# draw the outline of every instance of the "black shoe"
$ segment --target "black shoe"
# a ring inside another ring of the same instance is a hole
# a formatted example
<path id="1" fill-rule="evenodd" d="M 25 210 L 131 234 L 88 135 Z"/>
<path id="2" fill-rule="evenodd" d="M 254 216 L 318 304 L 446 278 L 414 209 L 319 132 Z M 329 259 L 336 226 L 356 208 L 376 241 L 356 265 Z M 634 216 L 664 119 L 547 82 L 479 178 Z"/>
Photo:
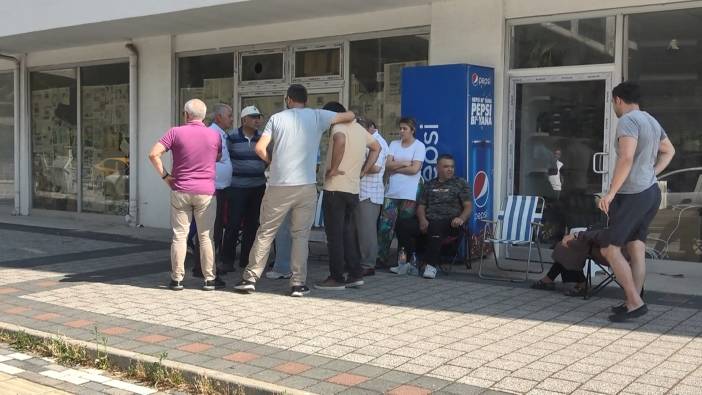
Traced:
<path id="1" fill-rule="evenodd" d="M 332 277 L 328 277 L 327 279 L 322 282 L 318 283 L 317 283 L 313 286 L 318 289 L 325 290 L 343 290 L 346 288 L 346 284 L 342 282 L 335 281 Z"/>
<path id="2" fill-rule="evenodd" d="M 614 314 L 609 316 L 609 320 L 613 322 L 624 322 L 630 319 L 640 317 L 646 314 L 648 311 L 647 305 L 643 303 L 643 305 L 636 309 L 631 311 L 625 311 L 620 313 Z"/>
<path id="3" fill-rule="evenodd" d="M 621 304 L 616 306 L 612 306 L 611 308 L 611 312 L 615 314 L 619 314 L 624 313 L 628 311 L 628 309 L 625 303 L 623 303 Z"/>
<path id="4" fill-rule="evenodd" d="M 349 276 L 346 280 L 345 285 L 346 288 L 356 288 L 360 287 L 364 285 L 364 282 L 363 277 L 358 278 L 354 278 Z"/>
<path id="5" fill-rule="evenodd" d="M 179 291 L 184 289 L 182 282 L 173 280 L 171 280 L 169 284 L 169 288 L 172 290 Z"/>
<path id="6" fill-rule="evenodd" d="M 240 292 L 249 293 L 255 292 L 255 282 L 250 281 L 242 279 L 239 283 L 237 283 L 234 287 L 235 290 Z"/>
<path id="7" fill-rule="evenodd" d="M 294 286 L 292 287 L 290 296 L 295 297 L 301 297 L 310 293 L 310 289 L 305 285 L 300 285 L 298 286 Z"/>
<path id="8" fill-rule="evenodd" d="M 214 290 L 217 289 L 221 289 L 225 287 L 226 285 L 227 284 L 218 277 L 217 277 L 213 280 L 205 281 L 203 286 L 203 290 L 208 291 Z"/>
<path id="9" fill-rule="evenodd" d="M 370 276 L 374 276 L 375 274 L 375 268 L 370 268 L 370 267 L 368 268 L 364 268 L 363 271 L 363 277 Z"/>

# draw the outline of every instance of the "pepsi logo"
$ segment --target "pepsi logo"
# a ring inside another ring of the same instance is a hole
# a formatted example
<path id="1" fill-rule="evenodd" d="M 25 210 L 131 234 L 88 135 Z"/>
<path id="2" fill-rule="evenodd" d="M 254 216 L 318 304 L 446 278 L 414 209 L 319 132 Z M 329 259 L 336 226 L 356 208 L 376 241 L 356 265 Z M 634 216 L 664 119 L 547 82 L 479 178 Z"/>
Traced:
<path id="1" fill-rule="evenodd" d="M 471 82 L 473 86 L 485 86 L 490 84 L 492 80 L 488 77 L 483 77 L 478 74 L 478 73 L 474 72 L 471 76 Z"/>
<path id="2" fill-rule="evenodd" d="M 489 180 L 487 175 L 483 170 L 477 172 L 473 181 L 473 195 L 474 203 L 477 208 L 481 208 L 485 207 L 488 202 L 489 194 Z"/>

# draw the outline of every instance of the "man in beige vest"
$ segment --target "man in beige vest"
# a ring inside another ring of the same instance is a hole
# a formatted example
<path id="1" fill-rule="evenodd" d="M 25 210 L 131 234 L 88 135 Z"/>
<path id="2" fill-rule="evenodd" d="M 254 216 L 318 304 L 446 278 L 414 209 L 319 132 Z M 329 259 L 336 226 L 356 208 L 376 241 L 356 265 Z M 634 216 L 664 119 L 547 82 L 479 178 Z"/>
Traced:
<path id="1" fill-rule="evenodd" d="M 325 221 L 325 228 L 329 256 L 330 276 L 324 281 L 315 285 L 315 289 L 342 290 L 348 287 L 357 287 L 363 285 L 363 271 L 360 261 L 360 253 L 356 233 L 354 217 L 359 204 L 360 179 L 373 167 L 380 153 L 380 144 L 356 121 L 341 123 L 332 126 L 325 168 L 325 176 L 322 205 Z M 330 102 L 325 105 L 323 109 L 339 113 L 347 112 L 340 103 Z M 348 278 L 344 277 L 344 271 L 348 271 Z M 366 157 L 366 149 L 370 151 Z"/>

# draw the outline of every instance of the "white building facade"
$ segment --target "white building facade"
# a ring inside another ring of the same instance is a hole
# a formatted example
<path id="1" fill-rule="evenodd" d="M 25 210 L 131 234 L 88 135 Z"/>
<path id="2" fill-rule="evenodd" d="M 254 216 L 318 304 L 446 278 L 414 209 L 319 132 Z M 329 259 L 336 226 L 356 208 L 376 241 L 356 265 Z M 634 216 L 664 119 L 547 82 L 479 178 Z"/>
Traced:
<path id="1" fill-rule="evenodd" d="M 661 180 L 665 200 L 651 230 L 650 253 L 675 260 L 698 261 L 702 258 L 702 110 L 702 1 L 606 0 L 373 0 L 202 0 L 196 8 L 185 0 L 103 2 L 68 0 L 60 2 L 3 2 L 0 11 L 9 16 L 0 29 L 0 197 L 15 214 L 90 216 L 168 228 L 168 190 L 148 162 L 147 151 L 167 129 L 180 122 L 181 104 L 193 97 L 230 104 L 236 109 L 255 103 L 267 116 L 282 109 L 284 92 L 290 83 L 303 83 L 310 92 L 310 106 L 317 107 L 333 99 L 376 121 L 387 138 L 395 137 L 400 110 L 401 68 L 429 64 L 471 63 L 495 68 L 495 209 L 508 194 L 538 194 L 547 198 L 546 243 L 556 241 L 564 228 L 595 221 L 594 197 L 608 188 L 615 157 L 613 150 L 616 118 L 611 108 L 610 88 L 627 78 L 642 83 L 645 108 L 660 120 L 678 149 L 678 156 Z M 557 194 L 547 181 L 555 154 L 560 157 L 562 188 Z"/>

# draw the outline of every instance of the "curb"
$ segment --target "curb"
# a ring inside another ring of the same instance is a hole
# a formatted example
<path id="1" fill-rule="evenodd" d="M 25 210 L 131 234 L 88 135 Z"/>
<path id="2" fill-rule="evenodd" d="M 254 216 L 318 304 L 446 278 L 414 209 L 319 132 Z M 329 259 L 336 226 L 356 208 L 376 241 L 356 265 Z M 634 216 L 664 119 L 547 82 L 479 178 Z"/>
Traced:
<path id="1" fill-rule="evenodd" d="M 293 395 L 315 395 L 314 393 L 282 386 L 218 371 L 184 363 L 163 359 L 162 366 L 181 372 L 188 382 L 193 382 L 199 377 L 206 377 L 217 385 L 234 387 L 235 392 L 237 387 L 243 388 L 246 395 L 276 395 L 280 394 Z M 99 346 L 99 353 L 107 354 L 111 363 L 125 371 L 133 362 L 155 363 L 160 360 L 155 357 L 134 352 L 123 350 L 108 346 Z M 22 332 L 34 337 L 48 339 L 56 338 L 57 335 L 12 324 L 0 322 L 0 329 L 16 334 Z M 65 336 L 59 335 L 68 343 L 86 348 L 87 352 L 92 356 L 96 356 L 98 352 L 98 344 L 74 339 Z"/>

